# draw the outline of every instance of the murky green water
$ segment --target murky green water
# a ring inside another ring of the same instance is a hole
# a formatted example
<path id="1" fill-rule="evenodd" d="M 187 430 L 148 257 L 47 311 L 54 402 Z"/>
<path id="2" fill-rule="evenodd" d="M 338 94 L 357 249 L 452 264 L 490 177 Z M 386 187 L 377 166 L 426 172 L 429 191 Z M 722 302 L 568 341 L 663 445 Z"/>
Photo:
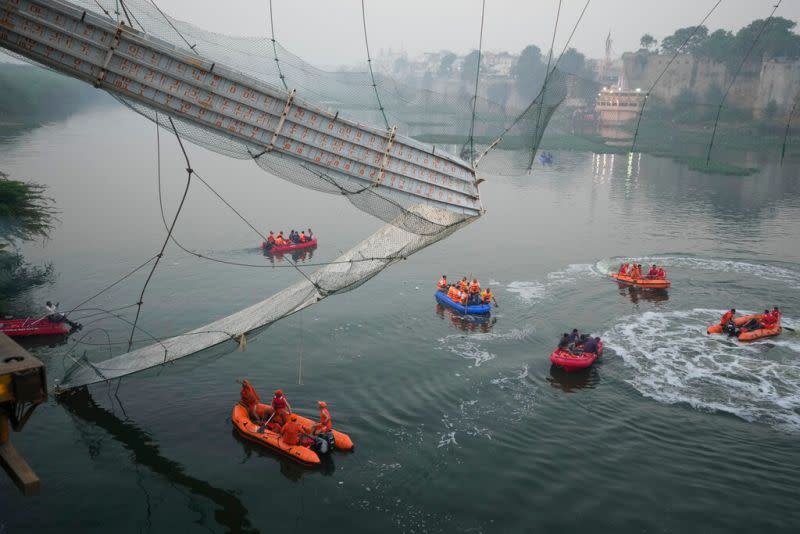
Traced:
<path id="1" fill-rule="evenodd" d="M 487 215 L 457 234 L 391 268 L 357 290 L 331 298 L 266 330 L 239 353 L 230 345 L 123 380 L 115 397 L 116 385 L 94 387 L 61 404 L 51 400 L 13 440 L 42 478 L 42 496 L 20 498 L 9 481 L 0 477 L 0 532 L 287 531 L 366 532 L 795 532 L 800 522 L 796 499 L 800 491 L 800 339 L 797 332 L 747 346 L 703 334 L 724 307 L 755 310 L 778 303 L 785 310 L 785 324 L 799 329 L 800 253 L 797 236 L 800 196 L 796 166 L 754 161 L 763 171 L 747 178 L 699 175 L 665 159 L 558 153 L 555 164 L 524 178 L 491 178 L 481 187 Z M 5 141 L 0 150 L 3 171 L 49 184 L 63 221 L 49 242 L 24 247 L 32 262 L 52 260 L 60 276 L 53 285 L 22 296 L 6 308 L 23 312 L 52 297 L 68 309 L 154 254 L 164 234 L 157 201 L 154 126 L 127 111 L 105 108 Z M 228 260 L 262 264 L 264 268 L 236 268 L 195 259 L 171 247 L 146 296 L 142 325 L 158 337 L 183 332 L 251 304 L 299 279 L 295 271 L 260 255 L 253 233 L 201 186 L 193 188 L 176 232 L 179 239 L 193 249 Z M 342 199 L 302 190 L 267 175 L 251 163 L 224 159 L 192 146 L 192 167 L 263 229 L 312 226 L 321 243 L 307 263 L 331 259 L 381 225 Z M 311 410 L 318 399 L 328 400 L 335 424 L 356 440 L 355 454 L 335 454 L 324 470 L 306 471 L 236 437 L 229 419 L 241 377 L 249 377 L 263 394 L 282 386 L 295 406 Z M 452 277 L 472 273 L 495 289 L 500 305 L 489 322 L 465 324 L 433 301 L 433 284 L 444 271 Z M 551 368 L 548 357 L 560 333 L 574 325 L 605 336 L 605 360 L 586 373 L 566 375 Z M 667 293 L 650 294 L 619 288 L 605 276 L 626 255 L 665 265 L 674 285 Z M 100 359 L 123 351 L 124 345 L 103 346 L 128 339 L 125 324 L 88 317 L 74 354 Z M 166 215 L 174 211 L 185 176 L 175 141 L 163 136 Z M 92 303 L 108 310 L 136 302 L 143 272 Z M 48 365 L 50 377 L 62 375 L 72 343 L 34 349 Z"/>

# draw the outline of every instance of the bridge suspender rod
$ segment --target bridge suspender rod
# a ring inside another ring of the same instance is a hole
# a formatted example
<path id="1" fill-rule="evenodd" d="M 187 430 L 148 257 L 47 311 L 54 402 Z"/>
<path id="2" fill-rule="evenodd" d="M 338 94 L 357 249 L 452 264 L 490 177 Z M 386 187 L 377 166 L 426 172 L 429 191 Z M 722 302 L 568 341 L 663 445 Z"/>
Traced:
<path id="1" fill-rule="evenodd" d="M 289 94 L 277 127 L 273 135 L 269 145 L 265 151 L 267 153 L 273 150 L 276 141 L 280 133 L 285 122 L 291 107 L 295 94 L 296 90 L 292 89 Z"/>
<path id="2" fill-rule="evenodd" d="M 389 162 L 389 158 L 390 152 L 394 143 L 397 129 L 397 126 L 393 126 L 389 132 L 389 136 L 387 140 L 387 144 L 383 154 L 379 171 L 375 180 L 373 183 L 373 187 L 377 185 L 382 182 L 385 175 L 385 170 Z"/>

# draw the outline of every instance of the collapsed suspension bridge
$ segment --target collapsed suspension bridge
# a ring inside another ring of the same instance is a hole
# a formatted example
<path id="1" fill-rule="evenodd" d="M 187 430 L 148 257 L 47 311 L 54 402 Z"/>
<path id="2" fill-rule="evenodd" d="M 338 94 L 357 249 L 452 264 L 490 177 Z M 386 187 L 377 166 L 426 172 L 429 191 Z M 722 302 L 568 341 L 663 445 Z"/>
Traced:
<path id="1" fill-rule="evenodd" d="M 355 206 L 389 223 L 334 261 L 294 285 L 246 309 L 185 334 L 163 340 L 101 362 L 78 361 L 60 386 L 66 389 L 117 378 L 177 359 L 241 336 L 301 310 L 331 294 L 356 287 L 390 265 L 443 238 L 483 214 L 475 168 L 480 160 L 484 170 L 493 171 L 489 150 L 502 146 L 504 136 L 524 139 L 520 170 L 528 172 L 548 119 L 565 95 L 565 84 L 553 68 L 538 98 L 512 116 L 503 117 L 475 95 L 462 108 L 471 109 L 468 161 L 398 133 L 399 125 L 376 128 L 302 98 L 316 73 L 282 50 L 283 70 L 274 37 L 271 43 L 277 76 L 251 68 L 241 53 L 226 51 L 213 43 L 216 38 L 168 17 L 154 4 L 138 1 L 121 2 L 125 20 L 116 20 L 100 2 L 66 2 L 58 0 L 0 0 L 0 46 L 16 55 L 101 88 L 141 114 L 195 142 L 228 156 L 253 159 L 258 165 L 273 174 L 309 188 L 344 196 Z M 476 117 L 482 112 L 496 121 L 483 128 L 496 140 L 475 151 Z M 341 88 L 352 89 L 351 82 L 332 75 L 333 84 L 327 93 L 338 96 Z M 382 117 L 386 118 L 373 72 L 369 72 Z M 440 111 L 449 105 L 449 117 L 458 106 L 444 99 L 434 102 Z M 345 112 L 358 108 L 358 91 L 349 105 L 340 97 Z M 452 118 L 452 128 L 463 128 L 464 123 Z M 396 100 L 409 104 L 409 95 L 399 95 Z M 431 105 L 430 95 L 425 95 L 426 105 Z"/>

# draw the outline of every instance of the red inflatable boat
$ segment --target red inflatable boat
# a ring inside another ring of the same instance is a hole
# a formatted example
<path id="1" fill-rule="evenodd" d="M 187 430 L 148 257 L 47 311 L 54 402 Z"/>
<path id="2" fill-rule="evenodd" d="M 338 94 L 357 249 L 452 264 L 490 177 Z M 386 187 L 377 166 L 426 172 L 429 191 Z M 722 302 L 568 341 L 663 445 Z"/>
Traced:
<path id="1" fill-rule="evenodd" d="M 14 319 L 4 320 L 0 320 L 0 331 L 11 337 L 35 336 L 44 335 L 65 335 L 69 333 L 69 327 L 65 322 L 53 323 L 46 317 L 39 318 Z"/>
<path id="2" fill-rule="evenodd" d="M 267 246 L 267 242 L 262 242 L 262 249 L 269 253 L 280 253 L 289 252 L 316 247 L 318 239 L 314 238 L 310 240 L 303 243 L 300 243 L 288 245 L 273 245 L 271 248 Z"/>
<path id="3" fill-rule="evenodd" d="M 598 343 L 598 349 L 597 353 L 573 353 L 567 350 L 556 348 L 550 356 L 550 360 L 552 364 L 563 368 L 568 372 L 584 369 L 592 365 L 598 358 L 602 356 L 603 350 L 603 345 L 602 341 Z"/>

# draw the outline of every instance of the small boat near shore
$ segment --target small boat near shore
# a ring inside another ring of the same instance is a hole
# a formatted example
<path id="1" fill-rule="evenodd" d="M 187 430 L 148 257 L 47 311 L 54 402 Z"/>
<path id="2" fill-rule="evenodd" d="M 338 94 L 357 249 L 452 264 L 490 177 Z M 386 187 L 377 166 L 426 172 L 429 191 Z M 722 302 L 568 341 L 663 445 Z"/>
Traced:
<path id="1" fill-rule="evenodd" d="M 438 302 L 462 314 L 471 315 L 488 315 L 491 311 L 491 304 L 487 304 L 469 305 L 465 306 L 460 303 L 454 301 L 441 291 L 437 291 L 435 297 Z"/>
<path id="2" fill-rule="evenodd" d="M 66 322 L 52 322 L 46 316 L 35 318 L 31 317 L 23 319 L 10 319 L 0 320 L 0 331 L 10 337 L 44 336 L 65 335 L 69 334 L 70 329 Z"/>

